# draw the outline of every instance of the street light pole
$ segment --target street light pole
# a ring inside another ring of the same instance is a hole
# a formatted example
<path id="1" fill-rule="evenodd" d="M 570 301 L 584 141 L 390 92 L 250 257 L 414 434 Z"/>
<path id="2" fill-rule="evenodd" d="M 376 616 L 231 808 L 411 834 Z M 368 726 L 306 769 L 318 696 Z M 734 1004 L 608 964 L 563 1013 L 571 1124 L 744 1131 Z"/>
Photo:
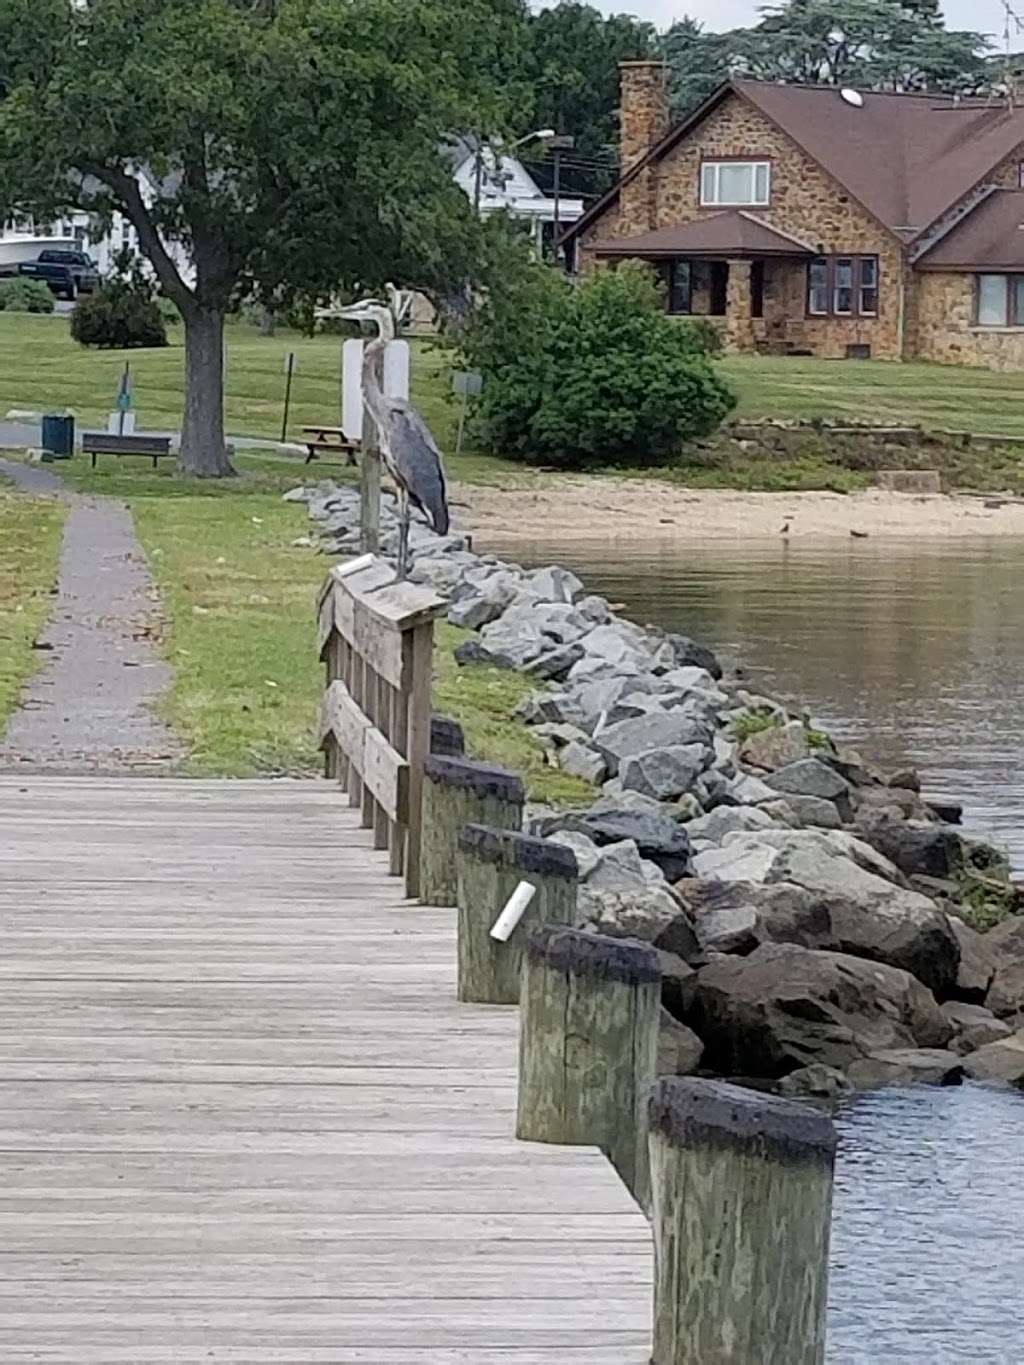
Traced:
<path id="1" fill-rule="evenodd" d="M 560 228 L 561 152 L 575 149 L 575 138 L 570 135 L 558 135 L 549 139 L 547 144 L 553 153 L 553 192 L 554 202 L 553 241 L 554 253 L 556 262 L 560 259 L 559 242 Z"/>

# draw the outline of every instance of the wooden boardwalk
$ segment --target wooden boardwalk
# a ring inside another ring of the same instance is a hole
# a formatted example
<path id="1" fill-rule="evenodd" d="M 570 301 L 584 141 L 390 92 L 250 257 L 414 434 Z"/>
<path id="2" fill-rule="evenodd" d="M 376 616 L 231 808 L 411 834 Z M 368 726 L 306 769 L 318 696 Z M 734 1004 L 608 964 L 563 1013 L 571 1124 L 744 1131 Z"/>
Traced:
<path id="1" fill-rule="evenodd" d="M 643 1365 L 649 1358 L 650 1239 L 646 1222 L 597 1153 L 517 1144 L 513 1138 L 517 1011 L 458 1005 L 454 999 L 454 913 L 410 906 L 338 794 L 326 784 L 4 777 L 0 790 L 0 1361 L 121 1362 L 228 1360 L 434 1365 Z"/>

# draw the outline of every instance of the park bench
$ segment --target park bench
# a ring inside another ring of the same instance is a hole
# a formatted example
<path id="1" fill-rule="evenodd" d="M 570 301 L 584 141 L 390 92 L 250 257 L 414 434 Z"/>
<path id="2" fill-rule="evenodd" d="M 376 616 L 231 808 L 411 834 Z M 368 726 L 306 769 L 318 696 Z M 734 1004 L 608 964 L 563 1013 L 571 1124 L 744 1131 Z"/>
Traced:
<path id="1" fill-rule="evenodd" d="M 302 430 L 304 434 L 308 453 L 305 463 L 309 464 L 320 459 L 321 455 L 331 455 L 344 456 L 344 463 L 354 467 L 357 463 L 356 455 L 359 449 L 359 443 L 351 440 L 342 428 L 327 426 L 304 426 Z"/>
<path id="2" fill-rule="evenodd" d="M 98 455 L 105 454 L 120 456 L 131 455 L 147 457 L 152 459 L 154 469 L 158 467 L 158 459 L 171 456 L 171 441 L 169 437 L 113 434 L 96 432 L 84 432 L 82 438 L 82 446 L 83 454 L 90 455 L 92 468 L 96 467 Z"/>

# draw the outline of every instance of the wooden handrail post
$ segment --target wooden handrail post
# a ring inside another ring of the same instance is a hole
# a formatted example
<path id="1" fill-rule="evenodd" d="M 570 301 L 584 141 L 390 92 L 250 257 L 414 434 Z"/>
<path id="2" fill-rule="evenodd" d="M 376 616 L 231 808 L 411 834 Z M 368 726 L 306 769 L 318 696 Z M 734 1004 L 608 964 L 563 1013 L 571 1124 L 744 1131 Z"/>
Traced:
<path id="1" fill-rule="evenodd" d="M 836 1134 L 831 1120 L 819 1111 L 787 1100 L 715 1081 L 661 1078 L 649 1099 L 650 1167 L 655 1254 L 654 1365 L 748 1365 L 756 1361 L 776 1361 L 783 1365 L 822 1365 L 825 1350 L 829 1241 Z"/>
<path id="2" fill-rule="evenodd" d="M 647 1104 L 655 1076 L 660 1004 L 661 967 L 657 951 L 646 944 L 551 926 L 533 933 L 526 944 L 522 994 L 517 1137 L 532 1141 L 599 1147 L 608 1157 L 643 1210 L 649 1207 Z"/>
<path id="3" fill-rule="evenodd" d="M 479 824 L 494 828 L 521 830 L 525 791 L 521 777 L 503 769 L 460 757 L 433 755 L 425 763 L 423 797 L 423 832 L 420 895 L 429 905 L 454 907 L 457 903 L 457 860 L 459 835 L 467 824 Z"/>
<path id="4" fill-rule="evenodd" d="M 533 838 L 513 831 L 468 824 L 460 833 L 457 857 L 458 940 L 458 999 L 469 1002 L 514 1005 L 520 1001 L 524 945 L 530 933 L 545 924 L 573 925 L 576 910 L 578 867 L 572 850 L 548 840 Z M 505 906 L 523 881 L 533 888 L 533 895 L 524 914 L 505 941 L 495 940 L 491 931 Z"/>
<path id="5" fill-rule="evenodd" d="M 433 621 L 446 610 L 444 601 L 431 590 L 405 582 L 395 582 L 393 567 L 371 555 L 333 568 L 319 600 L 319 646 L 327 668 L 327 686 L 321 710 L 320 741 L 326 755 L 327 773 L 347 783 L 350 804 L 360 809 L 363 826 L 373 831 L 374 848 L 390 851 L 390 871 L 395 875 L 405 874 L 407 895 L 414 897 L 419 893 L 423 771 L 430 749 Z"/>

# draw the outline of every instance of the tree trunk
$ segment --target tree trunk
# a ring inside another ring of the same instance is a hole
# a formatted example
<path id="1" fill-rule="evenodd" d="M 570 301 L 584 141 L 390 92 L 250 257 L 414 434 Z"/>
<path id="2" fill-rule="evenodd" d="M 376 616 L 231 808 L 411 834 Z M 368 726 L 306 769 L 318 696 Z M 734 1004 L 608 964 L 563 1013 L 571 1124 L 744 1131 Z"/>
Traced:
<path id="1" fill-rule="evenodd" d="M 199 306 L 187 311 L 184 316 L 186 386 L 179 469 L 183 473 L 202 478 L 223 478 L 235 473 L 225 448 L 224 417 L 224 314 L 221 310 Z"/>

